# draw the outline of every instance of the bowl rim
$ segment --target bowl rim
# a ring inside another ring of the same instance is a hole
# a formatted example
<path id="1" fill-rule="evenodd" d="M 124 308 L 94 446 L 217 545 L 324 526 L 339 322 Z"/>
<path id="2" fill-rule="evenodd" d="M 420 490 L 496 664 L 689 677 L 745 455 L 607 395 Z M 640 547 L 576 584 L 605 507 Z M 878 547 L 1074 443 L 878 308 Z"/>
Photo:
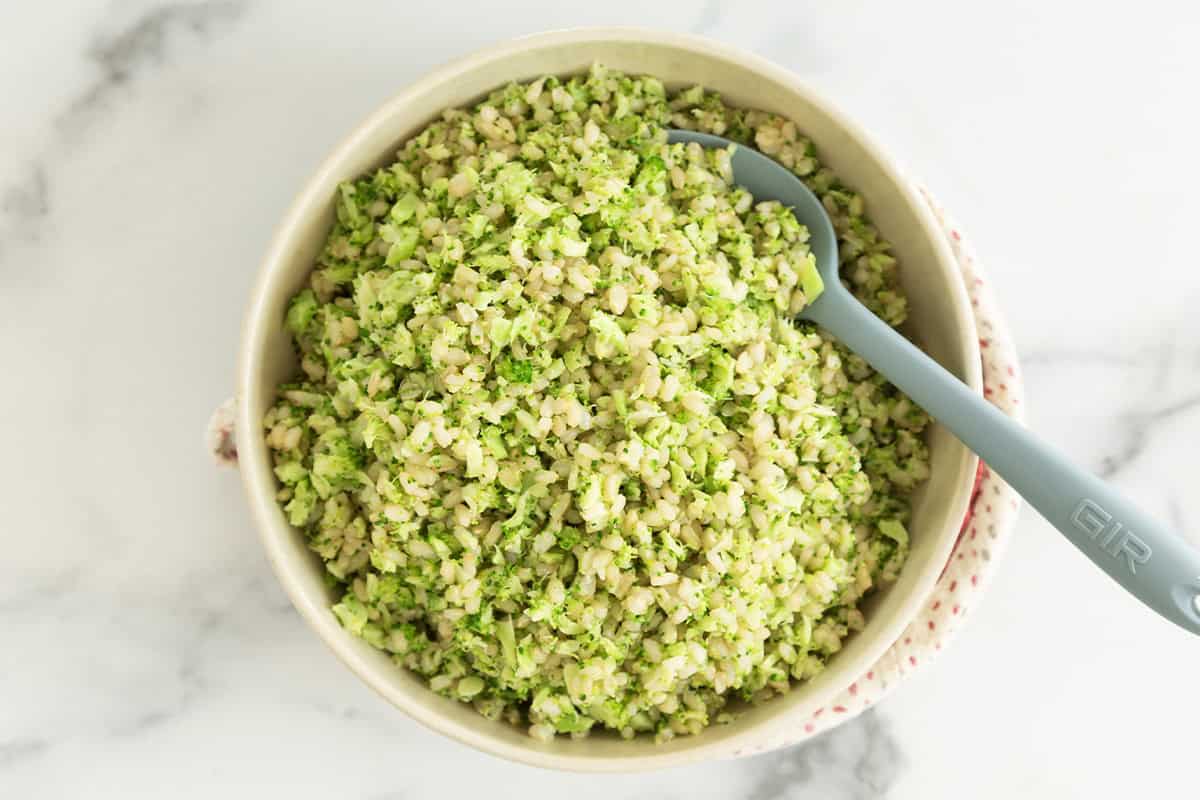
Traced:
<path id="1" fill-rule="evenodd" d="M 386 100 L 359 123 L 334 147 L 307 179 L 276 228 L 257 275 L 243 321 L 236 377 L 236 439 L 243 466 L 240 472 L 254 521 L 272 569 L 292 604 L 332 653 L 362 681 L 422 726 L 487 754 L 538 767 L 581 772 L 646 771 L 740 754 L 797 720 L 806 706 L 772 717 L 729 737 L 670 752 L 649 747 L 640 755 L 590 756 L 547 751 L 508 742 L 451 719 L 389 682 L 375 664 L 371 664 L 337 638 L 346 635 L 333 619 L 326 604 L 313 601 L 310 582 L 288 564 L 282 537 L 294 535 L 292 527 L 280 523 L 273 481 L 244 467 L 248 456 L 255 462 L 266 455 L 259 420 L 250 417 L 251 404 L 241 401 L 254 392 L 268 326 L 276 323 L 262 311 L 266 296 L 282 270 L 289 243 L 315 203 L 325 199 L 323 190 L 340 165 L 379 126 L 385 124 L 412 100 L 477 67 L 529 50 L 555 46 L 620 41 L 667 47 L 717 57 L 749 69 L 783 85 L 823 111 L 850 138 L 863 148 L 904 198 L 936 254 L 939 268 L 961 277 L 951 249 L 932 212 L 915 186 L 868 132 L 795 73 L 764 58 L 703 36 L 628 26 L 601 26 L 548 30 L 501 41 L 436 66 Z M 911 592 L 891 601 L 903 608 L 889 627 L 877 633 L 875 645 L 858 655 L 856 674 L 865 673 L 899 638 L 933 590 L 941 569 L 929 569 Z M 950 282 L 955 329 L 971 336 L 965 381 L 975 392 L 982 392 L 981 354 L 965 285 L 961 278 Z M 970 502 L 970 480 L 956 492 L 949 519 L 962 519 Z M 973 478 L 977 458 L 965 448 L 958 468 Z M 957 537 L 942 534 L 939 564 L 949 557 Z"/>

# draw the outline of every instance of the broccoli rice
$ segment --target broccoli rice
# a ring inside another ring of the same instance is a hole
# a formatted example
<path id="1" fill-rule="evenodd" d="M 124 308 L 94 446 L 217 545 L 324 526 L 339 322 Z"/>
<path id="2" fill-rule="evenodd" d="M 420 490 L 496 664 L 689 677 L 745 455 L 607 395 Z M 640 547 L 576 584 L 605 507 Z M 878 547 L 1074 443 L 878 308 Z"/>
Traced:
<path id="1" fill-rule="evenodd" d="M 595 67 L 586 75 L 507 85 L 473 108 L 449 110 L 401 147 L 393 163 L 339 187 L 334 225 L 307 283 L 286 310 L 301 368 L 264 418 L 283 510 L 325 564 L 340 624 L 427 681 L 432 690 L 544 738 L 603 729 L 665 740 L 728 719 L 734 700 L 758 703 L 816 675 L 864 619 L 856 604 L 871 589 L 895 578 L 907 555 L 911 491 L 928 475 L 924 414 L 864 363 L 811 324 L 793 319 L 822 289 L 803 226 L 779 203 L 758 202 L 732 183 L 729 153 L 665 141 L 668 127 L 695 128 L 751 145 L 787 166 L 821 197 L 838 231 L 843 280 L 877 315 L 897 326 L 907 311 L 888 246 L 864 216 L 863 200 L 824 167 L 794 123 L 773 114 L 729 107 L 701 86 L 671 93 L 658 80 Z"/>

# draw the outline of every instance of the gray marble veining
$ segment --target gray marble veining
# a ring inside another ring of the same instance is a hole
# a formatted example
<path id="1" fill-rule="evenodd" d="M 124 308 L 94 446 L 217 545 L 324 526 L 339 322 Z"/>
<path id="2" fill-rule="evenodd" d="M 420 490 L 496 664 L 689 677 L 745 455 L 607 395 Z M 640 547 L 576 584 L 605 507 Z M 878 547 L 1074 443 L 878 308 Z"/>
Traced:
<path id="1" fill-rule="evenodd" d="M 90 131 L 112 112 L 122 92 L 132 81 L 167 61 L 171 39 L 179 35 L 190 35 L 202 41 L 221 33 L 240 18 L 247 6 L 246 0 L 210 0 L 200 3 L 174 3 L 149 6 L 126 26 L 110 34 L 95 34 L 87 48 L 86 57 L 97 73 L 53 119 L 53 133 L 40 152 L 27 155 L 21 174 L 16 181 L 0 190 L 0 258 L 3 254 L 5 237 L 16 235 L 27 241 L 38 242 L 45 221 L 51 214 L 52 183 L 49 176 L 53 163 L 68 148 L 83 146 Z"/>
<path id="2" fill-rule="evenodd" d="M 870 800 L 886 796 L 899 773 L 903 759 L 901 746 L 884 718 L 876 710 L 871 710 L 807 744 L 756 757 L 751 761 L 753 779 L 746 795 L 747 800 L 798 800 L 835 797 L 850 800 Z"/>
<path id="3" fill-rule="evenodd" d="M 1129 415 L 1120 429 L 1122 443 L 1117 451 L 1105 457 L 1099 472 L 1103 477 L 1112 479 L 1144 453 L 1158 425 L 1172 421 L 1176 418 L 1200 410 L 1200 394 L 1194 394 L 1162 406 L 1143 409 Z"/>
<path id="4" fill-rule="evenodd" d="M 221 33 L 241 17 L 249 4 L 243 0 L 209 0 L 201 3 L 173 3 L 149 7 L 126 26 L 112 34 L 97 36 L 88 47 L 87 57 L 99 73 L 55 120 L 56 127 L 65 138 L 74 139 L 86 134 L 89 128 L 110 111 L 113 102 L 122 89 L 145 72 L 165 63 L 169 56 L 169 46 L 173 36 L 190 35 L 203 41 Z"/>
<path id="5" fill-rule="evenodd" d="M 23 760 L 35 757 L 47 750 L 50 746 L 50 742 L 44 739 L 32 738 L 17 738 L 4 741 L 0 741 L 0 768 L 15 764 Z"/>
<path id="6" fill-rule="evenodd" d="M 716 28 L 720 22 L 724 4 L 719 0 L 704 0 L 700 8 L 699 17 L 692 27 L 692 32 L 699 34 L 706 34 Z"/>

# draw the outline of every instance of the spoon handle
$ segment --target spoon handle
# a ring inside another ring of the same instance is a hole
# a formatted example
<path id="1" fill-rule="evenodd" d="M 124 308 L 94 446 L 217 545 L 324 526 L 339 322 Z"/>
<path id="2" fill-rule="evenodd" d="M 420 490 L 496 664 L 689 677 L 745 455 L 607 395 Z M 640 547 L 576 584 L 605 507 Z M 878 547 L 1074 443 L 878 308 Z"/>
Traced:
<path id="1" fill-rule="evenodd" d="M 867 309 L 840 285 L 830 286 L 802 315 L 822 326 L 870 364 L 974 451 L 1083 553 L 1143 603 L 1186 630 L 1200 634 L 1200 553 L 1124 498 L 1107 483 L 1075 465 L 973 391 Z"/>

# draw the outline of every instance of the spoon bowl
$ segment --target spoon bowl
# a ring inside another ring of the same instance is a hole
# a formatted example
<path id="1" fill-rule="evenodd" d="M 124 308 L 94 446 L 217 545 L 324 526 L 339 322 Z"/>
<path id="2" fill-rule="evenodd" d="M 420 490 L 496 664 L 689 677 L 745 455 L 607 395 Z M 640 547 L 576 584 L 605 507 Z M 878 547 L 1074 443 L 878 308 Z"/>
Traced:
<path id="1" fill-rule="evenodd" d="M 671 129 L 667 137 L 670 143 L 695 143 L 709 149 L 726 149 L 732 147 L 731 166 L 737 183 L 748 190 L 757 202 L 776 201 L 791 208 L 798 221 L 807 228 L 809 235 L 809 247 L 815 257 L 818 270 L 827 290 L 839 282 L 838 271 L 839 260 L 837 238 L 833 225 L 820 199 L 796 176 L 776 161 L 754 149 L 736 144 L 732 141 L 716 135 L 683 129 Z"/>

